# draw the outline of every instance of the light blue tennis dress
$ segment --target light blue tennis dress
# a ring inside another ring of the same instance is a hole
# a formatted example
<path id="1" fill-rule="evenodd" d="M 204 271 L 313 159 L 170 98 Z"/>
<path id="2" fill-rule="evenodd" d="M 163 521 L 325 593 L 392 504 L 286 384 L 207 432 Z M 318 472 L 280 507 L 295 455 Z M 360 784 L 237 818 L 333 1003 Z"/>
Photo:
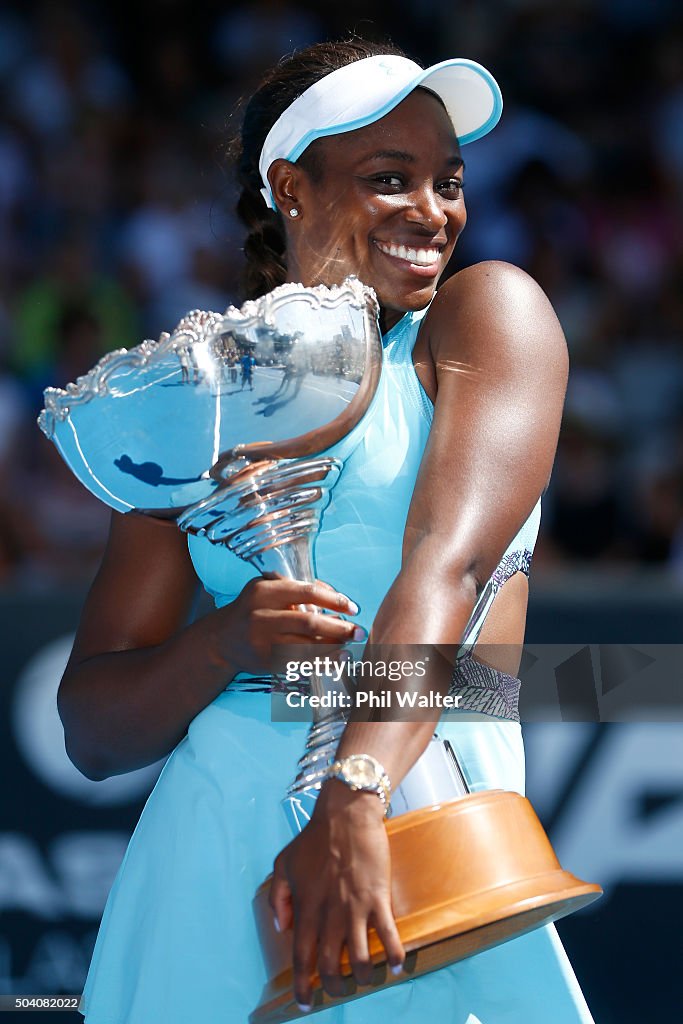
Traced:
<path id="1" fill-rule="evenodd" d="M 105 909 L 80 1007 L 89 1024 L 244 1024 L 259 1001 L 266 978 L 250 904 L 255 891 L 271 871 L 275 856 L 292 838 L 280 802 L 302 752 L 308 728 L 307 723 L 272 723 L 270 699 L 256 680 L 241 676 L 197 716 L 165 765 L 134 832 Z M 400 567 L 402 537 L 415 480 L 429 432 L 433 409 L 412 368 L 412 351 L 424 311 L 406 314 L 384 338 L 384 365 L 379 388 L 364 424 L 363 440 L 346 462 L 317 542 L 317 575 L 360 604 L 359 620 L 367 629 Z M 428 1019 L 448 1024 L 585 1024 L 593 1020 L 553 925 L 548 926 L 449 967 L 314 1015 L 318 1024 L 421 1024 Z M 438 729 L 457 752 L 473 791 L 496 788 L 524 791 L 524 753 L 517 711 L 517 681 L 500 673 L 476 671 L 457 692 L 466 694 L 460 706 L 480 713 L 471 721 L 443 720 Z M 198 575 L 219 606 L 228 603 L 255 573 L 247 563 L 201 539 L 190 538 L 190 550 Z M 470 622 L 474 636 L 499 587 L 518 570 L 527 572 L 541 513 L 538 504 L 502 559 Z"/>

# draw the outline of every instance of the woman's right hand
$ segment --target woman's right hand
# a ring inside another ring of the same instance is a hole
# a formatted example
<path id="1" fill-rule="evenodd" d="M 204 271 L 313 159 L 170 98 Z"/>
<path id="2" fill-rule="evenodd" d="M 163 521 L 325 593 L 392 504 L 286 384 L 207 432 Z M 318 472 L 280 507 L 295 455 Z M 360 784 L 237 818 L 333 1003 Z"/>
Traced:
<path id="1" fill-rule="evenodd" d="M 274 648 L 283 645 L 323 645 L 333 650 L 351 641 L 361 641 L 367 637 L 364 629 L 335 615 L 323 614 L 323 610 L 352 615 L 358 614 L 358 608 L 350 599 L 322 581 L 304 582 L 274 576 L 255 578 L 246 584 L 237 598 L 215 614 L 221 622 L 218 639 L 220 656 L 238 673 L 269 674 L 273 671 Z"/>

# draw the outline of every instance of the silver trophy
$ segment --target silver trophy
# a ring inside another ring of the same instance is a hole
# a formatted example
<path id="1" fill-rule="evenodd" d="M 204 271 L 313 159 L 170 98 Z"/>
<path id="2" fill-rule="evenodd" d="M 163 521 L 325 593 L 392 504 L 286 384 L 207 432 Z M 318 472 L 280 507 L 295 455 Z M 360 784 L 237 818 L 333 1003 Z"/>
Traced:
<path id="1" fill-rule="evenodd" d="M 308 288 L 292 283 L 223 314 L 196 310 L 185 316 L 171 334 L 105 356 L 89 373 L 64 389 L 48 388 L 38 423 L 80 481 L 95 495 L 118 512 L 134 511 L 177 522 L 180 529 L 225 546 L 259 570 L 301 580 L 315 579 L 314 540 L 344 459 L 360 439 L 359 425 L 370 405 L 380 379 L 382 352 L 375 292 L 351 277 L 340 286 Z M 330 764 L 344 719 L 314 721 L 300 775 L 315 784 L 324 760 Z M 322 697 L 326 680 L 312 678 L 311 689 Z"/>
<path id="2" fill-rule="evenodd" d="M 175 521 L 182 530 L 224 545 L 259 570 L 299 580 L 315 579 L 314 540 L 343 463 L 361 438 L 361 422 L 376 392 L 381 370 L 382 350 L 375 293 L 352 276 L 338 287 L 286 285 L 222 314 L 196 310 L 185 316 L 171 334 L 105 356 L 89 373 L 64 389 L 47 388 L 39 425 L 78 478 L 92 493 L 119 512 L 133 511 Z M 296 778 L 285 797 L 284 806 L 294 832 L 305 826 L 347 720 L 340 710 L 316 709 Z M 448 747 L 435 740 L 392 798 L 397 813 L 466 793 L 463 778 Z M 311 692 L 320 697 L 333 685 L 329 679 L 312 677 Z"/>

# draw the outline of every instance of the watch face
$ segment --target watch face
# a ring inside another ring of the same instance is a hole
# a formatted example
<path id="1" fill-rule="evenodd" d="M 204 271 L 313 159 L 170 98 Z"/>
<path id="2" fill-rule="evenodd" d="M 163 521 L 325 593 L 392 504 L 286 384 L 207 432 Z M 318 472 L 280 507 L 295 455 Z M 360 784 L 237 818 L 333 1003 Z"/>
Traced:
<path id="1" fill-rule="evenodd" d="M 372 762 L 368 759 L 360 757 L 345 766 L 345 774 L 349 782 L 361 788 L 372 787 L 377 785 L 376 771 Z"/>

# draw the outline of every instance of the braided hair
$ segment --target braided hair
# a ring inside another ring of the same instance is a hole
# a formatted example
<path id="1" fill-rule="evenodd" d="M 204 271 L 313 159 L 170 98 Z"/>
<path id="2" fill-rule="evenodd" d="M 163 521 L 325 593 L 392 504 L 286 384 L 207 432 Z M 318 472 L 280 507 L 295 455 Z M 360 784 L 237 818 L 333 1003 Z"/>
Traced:
<path id="1" fill-rule="evenodd" d="M 294 100 L 313 84 L 328 74 L 360 59 L 387 54 L 404 55 L 401 50 L 390 43 L 376 43 L 354 37 L 345 41 L 318 43 L 295 53 L 283 60 L 267 73 L 246 106 L 241 132 L 230 145 L 230 155 L 234 161 L 241 190 L 236 208 L 237 214 L 248 230 L 244 245 L 245 265 L 243 288 L 246 298 L 257 298 L 286 281 L 286 238 L 281 214 L 266 207 L 260 190 L 263 186 L 259 170 L 259 160 L 266 136 L 277 119 Z M 297 160 L 314 178 L 319 178 L 321 170 L 313 143 Z"/>

